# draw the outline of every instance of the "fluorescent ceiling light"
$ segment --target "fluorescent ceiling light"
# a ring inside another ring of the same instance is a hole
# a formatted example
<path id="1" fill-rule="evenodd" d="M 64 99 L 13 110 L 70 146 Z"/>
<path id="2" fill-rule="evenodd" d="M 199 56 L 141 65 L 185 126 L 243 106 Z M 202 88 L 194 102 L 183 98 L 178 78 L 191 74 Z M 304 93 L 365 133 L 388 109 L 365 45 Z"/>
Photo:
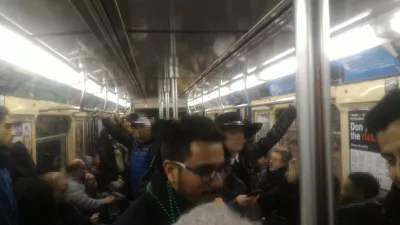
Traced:
<path id="1" fill-rule="evenodd" d="M 255 75 L 250 75 L 252 76 L 249 76 L 245 79 L 247 79 L 246 82 L 247 88 L 251 88 L 261 84 L 265 82 L 265 81 L 258 79 L 259 78 Z"/>
<path id="2" fill-rule="evenodd" d="M 270 59 L 269 59 L 263 63 L 263 66 L 270 64 L 286 56 L 295 52 L 295 48 L 292 48 L 288 50 L 283 52 L 284 53 L 281 53 L 274 57 Z"/>
<path id="3" fill-rule="evenodd" d="M 245 87 L 244 81 L 243 80 L 240 80 L 236 81 L 230 85 L 230 89 L 235 91 L 239 91 L 244 89 Z"/>
<path id="4" fill-rule="evenodd" d="M 229 82 L 227 81 L 221 81 L 221 85 L 224 85 Z"/>
<path id="5" fill-rule="evenodd" d="M 92 94 L 101 93 L 101 89 L 102 89 L 100 85 L 99 85 L 93 81 L 89 79 L 86 82 L 86 92 Z"/>
<path id="6" fill-rule="evenodd" d="M 363 26 L 355 28 L 340 34 L 332 38 L 331 43 L 331 47 L 329 52 L 329 56 L 330 60 L 335 60 L 347 57 L 358 53 L 363 51 L 383 44 L 385 40 L 376 36 L 373 29 L 370 25 L 363 25 Z"/>
<path id="7" fill-rule="evenodd" d="M 395 31 L 395 32 L 400 33 L 400 12 L 398 12 L 395 14 L 394 15 L 390 21 L 390 28 Z"/>
<path id="8" fill-rule="evenodd" d="M 238 79 L 242 77 L 243 77 L 243 73 L 242 73 L 238 75 L 237 74 L 234 78 L 233 76 L 233 79 Z"/>
<path id="9" fill-rule="evenodd" d="M 369 11 L 366 11 L 342 23 L 335 26 L 330 29 L 330 32 L 333 33 L 342 29 L 360 20 L 365 18 L 370 15 L 372 10 L 367 10 Z"/>
<path id="10" fill-rule="evenodd" d="M 247 71 L 247 73 L 251 73 L 255 71 L 257 68 L 258 67 L 252 67 L 254 68 L 249 68 Z"/>
<path id="11" fill-rule="evenodd" d="M 46 78 L 69 86 L 80 91 L 83 84 L 83 76 L 72 68 L 67 64 L 61 61 L 48 52 L 37 46 L 29 40 L 5 27 L 0 25 L 0 59 L 18 67 L 22 68 L 35 74 Z M 89 78 L 86 83 L 86 88 L 87 92 L 104 99 L 105 97 L 105 92 L 100 94 L 101 87 Z"/>
<path id="12" fill-rule="evenodd" d="M 221 87 L 220 91 L 221 95 L 221 96 L 225 96 L 230 94 L 234 92 L 235 91 L 227 87 Z"/>
<path id="13" fill-rule="evenodd" d="M 287 58 L 275 63 L 261 71 L 259 75 L 259 77 L 265 81 L 273 80 L 281 78 L 288 75 L 293 74 L 296 72 L 297 68 L 297 64 L 296 57 L 292 56 L 292 57 Z"/>
<path id="14" fill-rule="evenodd" d="M 14 65 L 57 82 L 68 85 L 76 89 L 80 90 L 83 79 L 81 75 L 64 63 L 58 60 L 49 53 L 36 46 L 26 39 L 6 28 L 0 25 L 1 44 L 0 55 L 1 59 Z"/>

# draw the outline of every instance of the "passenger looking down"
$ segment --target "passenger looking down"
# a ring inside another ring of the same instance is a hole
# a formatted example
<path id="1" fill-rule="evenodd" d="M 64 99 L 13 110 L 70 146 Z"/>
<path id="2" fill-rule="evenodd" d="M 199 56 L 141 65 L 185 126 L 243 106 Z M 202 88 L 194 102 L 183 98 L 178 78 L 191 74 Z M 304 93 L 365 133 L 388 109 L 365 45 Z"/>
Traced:
<path id="1" fill-rule="evenodd" d="M 257 196 L 251 194 L 255 189 L 256 183 L 260 169 L 257 164 L 257 160 L 262 156 L 266 156 L 273 146 L 275 146 L 287 131 L 297 116 L 295 107 L 291 105 L 277 121 L 275 125 L 271 128 L 267 134 L 252 146 L 253 150 L 245 147 L 245 141 L 255 135 L 262 127 L 262 123 L 251 123 L 242 120 L 239 114 L 232 112 L 221 114 L 215 120 L 216 123 L 225 134 L 226 138 L 224 144 L 225 158 L 226 164 L 232 166 L 232 173 L 225 179 L 224 186 L 224 192 L 223 196 L 225 201 L 235 205 L 239 210 L 246 211 L 247 206 L 256 204 Z"/>
<path id="2" fill-rule="evenodd" d="M 384 209 L 387 225 L 396 225 L 400 224 L 400 215 L 399 211 L 400 207 L 400 89 L 395 89 L 382 98 L 375 107 L 372 108 L 368 113 L 365 120 L 368 132 L 375 134 L 378 145 L 382 156 L 387 162 L 389 170 L 389 175 L 393 182 L 390 192 L 387 195 L 384 202 Z"/>
<path id="3" fill-rule="evenodd" d="M 57 204 L 57 225 L 92 225 L 97 224 L 98 220 L 97 216 L 92 216 L 92 220 L 88 217 L 81 214 L 77 208 L 70 204 L 66 202 L 66 197 L 68 186 L 68 182 L 67 178 L 63 173 L 57 172 L 50 172 L 43 175 L 42 177 L 47 183 L 51 185 L 53 189 L 52 193 L 55 200 Z"/>
<path id="4" fill-rule="evenodd" d="M 129 164 L 130 166 L 130 181 L 132 186 L 132 190 L 133 198 L 137 198 L 141 195 L 145 185 L 149 182 L 147 181 L 142 182 L 142 178 L 150 167 L 151 162 L 156 154 L 151 149 L 153 142 L 150 131 L 150 120 L 144 117 L 138 117 L 135 121 L 131 121 L 124 122 L 122 126 L 124 130 L 118 128 L 110 119 L 105 117 L 101 112 L 99 115 L 103 120 L 103 125 L 107 130 L 112 137 L 114 139 L 121 144 L 128 148 L 128 152 L 130 160 Z M 126 124 L 130 122 L 130 128 L 128 128 Z M 127 130 L 130 133 L 126 133 Z"/>
<path id="5" fill-rule="evenodd" d="M 191 116 L 183 117 L 180 121 L 169 124 L 169 128 L 164 127 L 164 129 L 169 131 L 163 142 L 161 155 L 162 159 L 162 171 L 152 177 L 151 182 L 147 185 L 145 194 L 135 201 L 131 205 L 120 217 L 113 225 L 128 225 L 132 224 L 139 225 L 169 225 L 175 223 L 181 215 L 187 212 L 196 206 L 205 203 L 213 201 L 220 196 L 225 172 L 224 154 L 223 145 L 224 136 L 214 122 L 205 116 Z"/>
<path id="6" fill-rule="evenodd" d="M 341 207 L 337 209 L 337 225 L 347 225 L 358 224 L 369 225 L 384 224 L 384 220 L 383 209 L 378 198 L 380 187 L 378 180 L 372 175 L 368 173 L 356 172 L 350 174 L 344 184 L 341 199 Z"/>
<path id="7" fill-rule="evenodd" d="M 95 199 L 90 197 L 86 192 L 85 185 L 82 183 L 84 182 L 86 173 L 84 163 L 81 159 L 76 159 L 69 163 L 67 168 L 68 176 L 68 185 L 67 198 L 67 202 L 73 205 L 79 209 L 83 213 L 93 213 L 97 212 L 104 206 L 111 203 L 115 200 L 115 196 L 109 196 L 105 198 L 99 199 Z"/>
<path id="8" fill-rule="evenodd" d="M 18 225 L 18 209 L 16 200 L 13 191 L 13 186 L 10 174 L 11 163 L 9 157 L 9 149 L 11 145 L 12 141 L 12 132 L 11 128 L 12 124 L 8 120 L 8 109 L 0 105 L 0 210 L 0 224 L 5 225 Z"/>

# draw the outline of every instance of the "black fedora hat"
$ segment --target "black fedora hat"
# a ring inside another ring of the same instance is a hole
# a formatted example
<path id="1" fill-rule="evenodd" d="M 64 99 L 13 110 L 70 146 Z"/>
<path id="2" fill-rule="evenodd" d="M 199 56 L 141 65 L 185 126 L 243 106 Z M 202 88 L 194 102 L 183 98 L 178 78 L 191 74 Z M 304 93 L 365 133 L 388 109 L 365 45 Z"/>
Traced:
<path id="1" fill-rule="evenodd" d="M 229 129 L 231 127 L 236 127 L 240 126 L 243 127 L 243 130 L 245 138 L 247 139 L 251 137 L 257 133 L 262 127 L 262 123 L 251 123 L 247 121 L 244 121 L 238 113 L 234 112 L 227 112 L 229 113 L 224 113 L 220 115 L 215 118 L 215 122 L 219 127 L 220 129 L 225 130 Z"/>

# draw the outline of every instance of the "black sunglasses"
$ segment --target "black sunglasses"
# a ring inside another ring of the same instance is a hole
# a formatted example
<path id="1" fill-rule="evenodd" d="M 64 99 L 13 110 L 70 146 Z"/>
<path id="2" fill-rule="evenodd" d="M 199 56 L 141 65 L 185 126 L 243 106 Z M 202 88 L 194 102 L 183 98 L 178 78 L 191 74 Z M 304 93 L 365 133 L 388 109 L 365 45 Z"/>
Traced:
<path id="1" fill-rule="evenodd" d="M 221 166 L 217 168 L 211 169 L 198 169 L 192 168 L 182 163 L 175 161 L 173 161 L 173 163 L 199 176 L 200 176 L 201 180 L 204 184 L 210 184 L 214 179 L 217 175 L 217 174 L 221 176 L 221 178 L 224 178 L 229 172 L 229 168 L 224 165 Z"/>

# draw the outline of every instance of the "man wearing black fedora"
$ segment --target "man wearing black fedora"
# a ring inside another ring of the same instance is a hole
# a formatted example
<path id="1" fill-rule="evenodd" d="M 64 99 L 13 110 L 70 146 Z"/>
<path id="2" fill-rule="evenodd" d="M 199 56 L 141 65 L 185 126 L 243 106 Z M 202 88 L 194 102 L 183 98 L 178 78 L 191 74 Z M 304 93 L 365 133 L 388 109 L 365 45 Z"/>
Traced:
<path id="1" fill-rule="evenodd" d="M 234 203 L 233 205 L 241 212 L 240 208 L 246 208 L 245 206 L 253 205 L 257 200 L 257 194 L 255 188 L 255 182 L 259 168 L 257 161 L 261 156 L 266 156 L 271 149 L 277 144 L 287 131 L 296 118 L 296 110 L 294 104 L 291 104 L 277 120 L 273 127 L 269 130 L 267 134 L 253 145 L 245 145 L 246 140 L 254 136 L 262 127 L 262 123 L 252 123 L 243 120 L 239 114 L 235 112 L 230 112 L 219 115 L 215 120 L 216 123 L 225 134 L 226 138 L 224 142 L 225 158 L 225 163 L 230 166 L 232 172 L 225 178 L 224 185 L 223 197 L 226 202 Z"/>

